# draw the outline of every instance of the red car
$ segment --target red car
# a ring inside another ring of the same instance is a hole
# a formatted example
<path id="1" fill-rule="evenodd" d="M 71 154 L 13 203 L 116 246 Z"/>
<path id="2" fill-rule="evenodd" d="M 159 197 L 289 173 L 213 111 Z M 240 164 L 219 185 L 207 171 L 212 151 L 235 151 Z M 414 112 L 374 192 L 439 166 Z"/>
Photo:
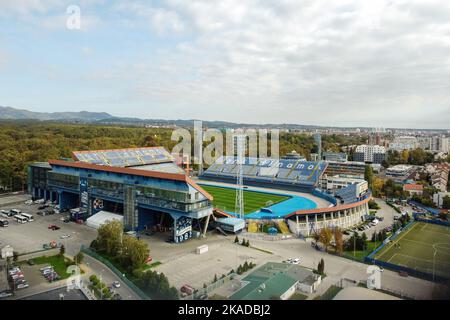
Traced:
<path id="1" fill-rule="evenodd" d="M 61 228 L 53 224 L 52 224 L 48 226 L 48 229 L 54 230 L 52 231 L 58 230 Z"/>

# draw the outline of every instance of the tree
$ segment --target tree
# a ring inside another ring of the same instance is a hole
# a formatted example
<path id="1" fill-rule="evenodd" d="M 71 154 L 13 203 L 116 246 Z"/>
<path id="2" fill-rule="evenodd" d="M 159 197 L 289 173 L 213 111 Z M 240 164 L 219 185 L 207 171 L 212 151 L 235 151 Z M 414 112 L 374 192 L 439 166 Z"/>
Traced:
<path id="1" fill-rule="evenodd" d="M 343 247 L 344 245 L 343 236 L 342 232 L 340 228 L 336 227 L 334 230 L 334 236 L 336 247 L 336 251 L 340 256 L 343 252 Z"/>
<path id="2" fill-rule="evenodd" d="M 365 232 L 363 232 L 361 236 L 362 246 L 362 250 L 366 250 L 367 244 L 367 236 Z"/>
<path id="3" fill-rule="evenodd" d="M 18 252 L 14 251 L 13 252 L 13 261 L 16 262 L 18 261 L 18 256 L 19 258 Z"/>
<path id="4" fill-rule="evenodd" d="M 319 240 L 324 246 L 327 253 L 328 251 L 328 247 L 330 244 L 332 240 L 333 236 L 333 232 L 330 228 L 326 227 L 327 228 L 322 228 L 319 233 Z"/>
<path id="5" fill-rule="evenodd" d="M 372 166 L 368 165 L 366 165 L 365 168 L 365 172 L 364 176 L 365 180 L 368 182 L 369 189 L 372 189 L 373 187 L 373 182 L 374 176 Z"/>
<path id="6" fill-rule="evenodd" d="M 323 257 L 319 262 L 317 270 L 318 273 L 322 275 L 324 274 L 324 262 Z"/>
<path id="7" fill-rule="evenodd" d="M 150 252 L 147 243 L 143 241 L 127 235 L 123 235 L 123 240 L 122 251 L 120 257 L 123 266 L 125 266 L 130 270 L 134 269 L 139 268 L 144 264 L 148 257 Z"/>
<path id="8" fill-rule="evenodd" d="M 65 246 L 63 245 L 62 244 L 59 251 L 59 255 L 62 256 L 64 256 L 65 252 Z"/>
<path id="9" fill-rule="evenodd" d="M 403 161 L 403 163 L 408 163 L 409 157 L 409 151 L 407 150 L 403 150 L 401 156 L 401 157 Z"/>
<path id="10" fill-rule="evenodd" d="M 374 196 L 379 197 L 382 195 L 382 191 L 384 186 L 384 180 L 378 177 L 374 177 L 372 185 L 372 191 Z"/>
<path id="11" fill-rule="evenodd" d="M 239 239 L 238 236 L 236 236 L 234 242 L 235 243 L 239 243 Z"/>
<path id="12" fill-rule="evenodd" d="M 445 196 L 443 199 L 443 201 L 442 208 L 445 209 L 449 210 L 450 208 L 450 196 Z"/>
<path id="13" fill-rule="evenodd" d="M 84 254 L 80 251 L 79 253 L 75 255 L 74 260 L 76 263 L 77 264 L 81 264 L 84 258 Z"/>
<path id="14" fill-rule="evenodd" d="M 213 281 L 214 283 L 218 281 L 217 274 L 215 274 L 214 277 Z"/>
<path id="15" fill-rule="evenodd" d="M 107 253 L 115 257 L 119 252 L 121 248 L 121 240 L 123 236 L 123 225 L 120 221 L 116 220 L 112 220 L 102 225 L 98 230 L 97 242 L 97 246 L 99 250 L 103 250 Z"/>

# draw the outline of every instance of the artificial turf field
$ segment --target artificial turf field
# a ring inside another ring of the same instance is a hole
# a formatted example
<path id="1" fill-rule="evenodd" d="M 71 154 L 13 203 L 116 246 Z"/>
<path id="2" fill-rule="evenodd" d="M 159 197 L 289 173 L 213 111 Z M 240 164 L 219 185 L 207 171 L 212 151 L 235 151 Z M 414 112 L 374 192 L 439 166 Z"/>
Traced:
<path id="1" fill-rule="evenodd" d="M 375 256 L 375 259 L 406 267 L 431 274 L 433 274 L 433 267 L 434 265 L 435 275 L 439 275 L 450 279 L 450 228 L 445 226 L 436 225 L 422 222 L 415 222 L 412 226 L 400 234 L 398 238 L 392 241 Z M 436 253 L 433 264 L 433 256 L 436 251 Z"/>
<path id="2" fill-rule="evenodd" d="M 244 214 L 252 213 L 260 209 L 280 202 L 288 199 L 291 197 L 251 191 L 245 190 L 243 191 L 244 197 Z M 202 188 L 209 193 L 214 197 L 213 204 L 218 209 L 231 212 L 235 212 L 235 199 L 236 191 L 235 189 L 225 188 L 207 185 L 201 185 Z"/>

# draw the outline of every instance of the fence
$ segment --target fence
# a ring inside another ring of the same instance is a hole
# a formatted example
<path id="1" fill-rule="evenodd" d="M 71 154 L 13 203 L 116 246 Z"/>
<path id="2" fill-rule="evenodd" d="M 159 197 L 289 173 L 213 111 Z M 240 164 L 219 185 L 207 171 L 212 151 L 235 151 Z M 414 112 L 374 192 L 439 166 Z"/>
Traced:
<path id="1" fill-rule="evenodd" d="M 425 210 L 430 213 L 434 215 L 439 215 L 440 211 L 437 209 L 433 209 L 435 208 L 428 207 L 422 204 L 412 200 L 410 200 L 409 203 L 414 206 L 418 207 Z"/>
<path id="2" fill-rule="evenodd" d="M 394 240 L 403 232 L 410 228 L 416 220 L 413 220 L 406 226 L 398 231 L 393 235 L 387 239 L 378 247 L 367 256 L 364 258 L 364 262 L 370 264 L 375 264 L 375 265 L 401 272 L 402 271 L 407 273 L 410 275 L 423 279 L 436 282 L 445 282 L 449 280 L 439 275 L 432 274 L 407 267 L 394 264 L 376 259 L 374 257 L 378 252 L 384 248 L 389 243 Z"/>
<path id="3" fill-rule="evenodd" d="M 131 289 L 142 299 L 145 300 L 150 300 L 150 298 L 139 288 L 132 282 L 129 279 L 125 278 L 124 274 L 120 271 L 109 261 L 94 251 L 82 245 L 80 251 L 103 263 L 104 264 L 113 272 Z"/>
<path id="4" fill-rule="evenodd" d="M 427 219 L 421 218 L 417 215 L 414 215 L 415 222 L 416 221 L 427 223 L 444 226 L 449 227 L 450 227 L 450 222 L 446 221 L 438 220 Z"/>
<path id="5" fill-rule="evenodd" d="M 236 277 L 236 273 L 232 273 L 222 278 L 219 279 L 215 282 L 214 282 L 205 288 L 200 289 L 196 292 L 191 295 L 187 296 L 182 299 L 189 300 L 194 300 L 194 299 L 199 297 L 202 295 L 207 294 L 216 289 L 220 287 L 226 283 L 232 280 Z"/>

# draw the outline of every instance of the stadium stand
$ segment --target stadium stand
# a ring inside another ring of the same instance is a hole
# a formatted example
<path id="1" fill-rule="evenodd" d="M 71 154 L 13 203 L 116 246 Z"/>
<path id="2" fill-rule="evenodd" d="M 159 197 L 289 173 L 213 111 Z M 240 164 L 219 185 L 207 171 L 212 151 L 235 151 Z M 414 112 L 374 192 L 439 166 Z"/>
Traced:
<path id="1" fill-rule="evenodd" d="M 288 189 L 297 189 L 309 190 L 316 187 L 320 178 L 327 167 L 327 163 L 322 161 L 316 162 L 309 162 L 302 159 L 284 159 L 254 158 L 249 157 L 244 159 L 243 169 L 244 183 L 251 185 L 258 185 L 270 183 Z M 220 158 L 204 172 L 201 178 L 211 180 L 217 180 L 227 182 L 233 181 L 238 167 L 236 163 L 237 159 L 234 157 L 228 156 Z"/>
<path id="2" fill-rule="evenodd" d="M 344 188 L 336 190 L 335 195 L 337 198 L 341 200 L 342 204 L 349 204 L 357 202 L 362 200 L 369 196 L 369 193 L 365 193 L 361 194 L 358 193 L 358 184 L 355 183 L 348 186 Z"/>
<path id="3" fill-rule="evenodd" d="M 125 149 L 107 150 L 85 151 L 74 151 L 72 155 L 75 160 L 91 164 L 103 165 L 119 167 L 127 167 L 145 165 L 169 162 L 173 162 L 173 157 L 162 147 L 148 147 L 146 148 L 135 148 Z"/>

